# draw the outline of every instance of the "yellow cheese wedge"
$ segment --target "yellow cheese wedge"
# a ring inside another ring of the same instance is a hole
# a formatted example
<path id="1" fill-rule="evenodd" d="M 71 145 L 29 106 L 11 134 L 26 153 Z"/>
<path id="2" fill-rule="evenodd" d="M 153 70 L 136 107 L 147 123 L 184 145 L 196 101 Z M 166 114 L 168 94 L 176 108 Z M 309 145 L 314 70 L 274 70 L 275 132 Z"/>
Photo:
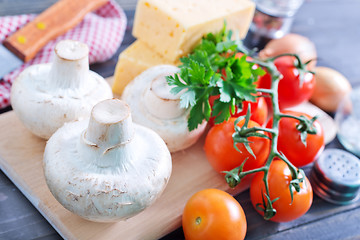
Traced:
<path id="1" fill-rule="evenodd" d="M 137 40 L 121 53 L 118 60 L 115 70 L 114 76 L 113 91 L 114 93 L 120 95 L 127 84 L 134 79 L 134 78 L 145 70 L 153 66 L 163 64 L 174 64 L 174 63 L 164 58 L 156 52 L 151 50 L 147 45 L 138 40 Z"/>
<path id="2" fill-rule="evenodd" d="M 245 37 L 253 17 L 255 4 L 249 0 L 139 0 L 137 5 L 134 22 L 133 35 L 138 39 L 144 42 L 163 56 L 171 61 L 175 60 L 191 51 L 199 42 L 203 35 L 212 32 L 219 32 L 223 26 L 225 19 L 229 29 L 239 32 L 240 38 Z"/>

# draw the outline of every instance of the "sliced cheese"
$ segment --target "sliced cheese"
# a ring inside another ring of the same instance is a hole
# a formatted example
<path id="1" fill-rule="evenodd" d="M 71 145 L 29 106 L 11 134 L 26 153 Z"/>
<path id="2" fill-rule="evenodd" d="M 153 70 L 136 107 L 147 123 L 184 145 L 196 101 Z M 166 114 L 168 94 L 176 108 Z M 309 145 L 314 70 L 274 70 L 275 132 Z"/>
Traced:
<path id="1" fill-rule="evenodd" d="M 145 44 L 138 40 L 137 40 L 121 53 L 118 60 L 115 70 L 114 76 L 113 91 L 116 94 L 121 95 L 123 90 L 127 84 L 131 81 L 138 75 L 147 69 L 153 66 L 163 64 L 175 64 L 164 58 L 159 54 L 151 49 Z"/>
<path id="2" fill-rule="evenodd" d="M 139 0 L 137 5 L 134 22 L 133 33 L 136 38 L 144 42 L 164 57 L 171 61 L 174 61 L 192 50 L 204 35 L 210 32 L 217 32 L 221 30 L 226 19 L 228 28 L 234 30 L 234 32 L 238 31 L 241 38 L 245 37 L 252 19 L 255 7 L 255 4 L 249 0 Z"/>

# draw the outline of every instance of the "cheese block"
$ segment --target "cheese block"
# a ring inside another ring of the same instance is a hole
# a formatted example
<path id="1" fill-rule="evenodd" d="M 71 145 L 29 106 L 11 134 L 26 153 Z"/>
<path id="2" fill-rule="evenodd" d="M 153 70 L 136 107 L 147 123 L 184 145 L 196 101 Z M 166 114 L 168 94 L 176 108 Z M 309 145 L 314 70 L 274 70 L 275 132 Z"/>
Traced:
<path id="1" fill-rule="evenodd" d="M 171 61 L 175 60 L 191 51 L 199 42 L 204 35 L 210 32 L 217 32 L 221 30 L 226 19 L 228 28 L 238 32 L 241 38 L 245 37 L 254 14 L 255 4 L 249 0 L 139 0 L 137 6 L 134 20 L 133 35 L 138 39 L 144 42 L 164 57 Z"/>
<path id="2" fill-rule="evenodd" d="M 134 78 L 145 70 L 153 66 L 163 64 L 174 64 L 174 63 L 164 58 L 159 54 L 151 49 L 145 44 L 141 41 L 137 40 L 121 53 L 118 60 L 115 70 L 114 76 L 113 91 L 114 93 L 120 95 L 127 84 L 134 79 Z"/>

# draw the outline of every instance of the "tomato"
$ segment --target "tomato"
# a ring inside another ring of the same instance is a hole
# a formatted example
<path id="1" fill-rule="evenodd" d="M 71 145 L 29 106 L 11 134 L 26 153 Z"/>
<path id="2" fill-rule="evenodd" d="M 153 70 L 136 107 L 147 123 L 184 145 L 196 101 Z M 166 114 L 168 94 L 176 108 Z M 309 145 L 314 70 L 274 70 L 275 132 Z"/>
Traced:
<path id="1" fill-rule="evenodd" d="M 244 108 L 240 109 L 237 107 L 235 107 L 235 113 L 230 115 L 232 116 L 230 117 L 237 117 L 246 115 L 248 108 L 248 104 L 250 104 L 251 111 L 251 115 L 250 119 L 256 122 L 260 125 L 263 126 L 265 123 L 267 119 L 268 115 L 268 108 L 265 100 L 264 97 L 258 97 L 256 101 L 257 102 L 245 101 L 243 103 L 243 107 Z M 209 99 L 211 107 L 213 107 L 214 101 L 220 97 L 218 96 L 211 96 Z M 209 126 L 214 126 L 215 124 L 215 117 L 211 117 L 208 122 Z"/>
<path id="2" fill-rule="evenodd" d="M 279 83 L 278 89 L 278 93 L 279 105 L 280 109 L 284 109 L 290 107 L 295 106 L 305 101 L 309 100 L 314 90 L 315 86 L 315 79 L 313 74 L 309 72 L 304 72 L 302 85 L 300 85 L 299 75 L 300 77 L 299 71 L 294 64 L 295 58 L 290 56 L 284 56 L 276 59 L 274 62 L 275 65 L 279 71 L 283 76 Z M 268 73 L 261 77 L 260 76 L 259 85 L 260 88 L 265 88 L 269 89 L 271 86 L 271 75 Z"/>
<path id="3" fill-rule="evenodd" d="M 301 138 L 301 134 L 296 128 L 300 121 L 292 118 L 281 118 L 279 125 L 278 147 L 278 151 L 283 153 L 288 159 L 291 163 L 297 167 L 301 167 L 306 165 L 312 162 L 317 159 L 322 152 L 324 148 L 325 143 L 323 130 L 318 120 L 314 121 L 314 126 L 317 131 L 317 134 L 308 134 L 306 141 L 306 146 L 302 143 Z M 292 111 L 287 110 L 282 113 L 296 116 L 300 116 L 302 115 L 309 119 L 313 118 L 307 114 L 298 112 Z"/>
<path id="4" fill-rule="evenodd" d="M 205 189 L 194 194 L 188 201 L 185 206 L 182 218 L 182 223 L 185 239 L 190 240 L 216 240 L 223 239 L 221 240 L 233 239 L 240 240 L 245 238 L 247 227 L 246 217 L 242 208 L 238 201 L 226 192 L 216 189 Z"/>
<path id="5" fill-rule="evenodd" d="M 289 188 L 290 182 L 292 179 L 290 170 L 285 162 L 281 160 L 272 160 L 268 174 L 268 179 L 270 198 L 272 200 L 279 197 L 279 199 L 273 203 L 273 206 L 276 210 L 276 215 L 269 220 L 276 222 L 284 222 L 291 221 L 300 217 L 308 211 L 313 201 L 313 192 L 309 180 L 305 177 L 305 182 L 300 183 L 300 192 L 293 191 L 293 200 L 292 202 Z M 256 204 L 263 204 L 262 196 L 266 199 L 264 193 L 266 193 L 263 180 L 264 174 L 262 171 L 255 174 L 250 186 L 250 196 L 252 204 L 261 215 L 265 215 L 263 212 L 256 208 Z"/>
<path id="6" fill-rule="evenodd" d="M 233 143 L 232 134 L 235 132 L 234 127 L 235 118 L 231 118 L 227 121 L 213 126 L 208 133 L 205 140 L 204 149 L 209 162 L 215 170 L 221 173 L 223 171 L 229 171 L 241 165 L 241 164 L 246 158 L 247 160 L 244 166 L 244 171 L 250 170 L 256 168 L 263 166 L 269 154 L 270 148 L 270 140 L 262 137 L 249 137 L 248 140 L 250 141 L 249 145 L 256 157 L 255 159 L 246 149 L 243 143 L 238 143 L 237 146 L 241 152 L 238 151 L 234 148 Z M 250 119 L 248 126 L 250 128 L 255 126 L 259 127 L 259 124 L 251 120 Z M 238 126 L 244 126 L 245 118 L 238 123 Z M 265 134 L 265 133 L 261 131 L 259 132 Z"/>

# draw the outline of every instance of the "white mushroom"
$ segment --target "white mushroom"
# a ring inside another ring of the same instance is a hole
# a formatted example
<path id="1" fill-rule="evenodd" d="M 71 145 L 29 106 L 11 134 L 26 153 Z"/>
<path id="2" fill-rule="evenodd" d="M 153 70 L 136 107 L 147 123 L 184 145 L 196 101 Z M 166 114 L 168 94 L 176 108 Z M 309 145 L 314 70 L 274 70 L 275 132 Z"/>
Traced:
<path id="1" fill-rule="evenodd" d="M 176 67 L 171 65 L 160 65 L 148 69 L 139 75 L 131 82 L 126 87 L 122 95 L 122 99 L 129 103 L 132 110 L 132 114 L 134 122 L 149 127 L 158 133 L 163 139 L 172 153 L 189 147 L 195 143 L 204 131 L 206 126 L 206 121 L 196 129 L 190 132 L 189 131 L 187 125 L 189 114 L 189 109 L 180 108 L 180 100 L 181 92 L 176 95 L 170 94 L 171 87 L 167 84 L 165 76 L 172 75 L 180 70 Z"/>
<path id="2" fill-rule="evenodd" d="M 53 64 L 42 64 L 34 65 L 24 70 L 14 82 L 11 91 L 11 104 L 17 116 L 30 131 L 42 138 L 47 139 L 60 127 L 66 122 L 83 118 L 89 117 L 92 107 L 98 102 L 107 99 L 112 98 L 112 92 L 108 83 L 99 75 L 89 70 L 88 55 L 88 47 L 84 44 L 76 41 L 68 40 L 61 41 L 56 45 Z"/>
<path id="3" fill-rule="evenodd" d="M 90 121 L 83 120 L 64 124 L 47 142 L 44 154 L 44 171 L 47 184 L 54 197 L 66 208 L 72 212 L 88 220 L 106 222 L 126 219 L 140 212 L 153 203 L 163 191 L 170 177 L 172 167 L 171 156 L 163 140 L 151 129 L 132 123 L 129 106 L 123 101 L 116 99 L 101 101 L 92 109 Z"/>

